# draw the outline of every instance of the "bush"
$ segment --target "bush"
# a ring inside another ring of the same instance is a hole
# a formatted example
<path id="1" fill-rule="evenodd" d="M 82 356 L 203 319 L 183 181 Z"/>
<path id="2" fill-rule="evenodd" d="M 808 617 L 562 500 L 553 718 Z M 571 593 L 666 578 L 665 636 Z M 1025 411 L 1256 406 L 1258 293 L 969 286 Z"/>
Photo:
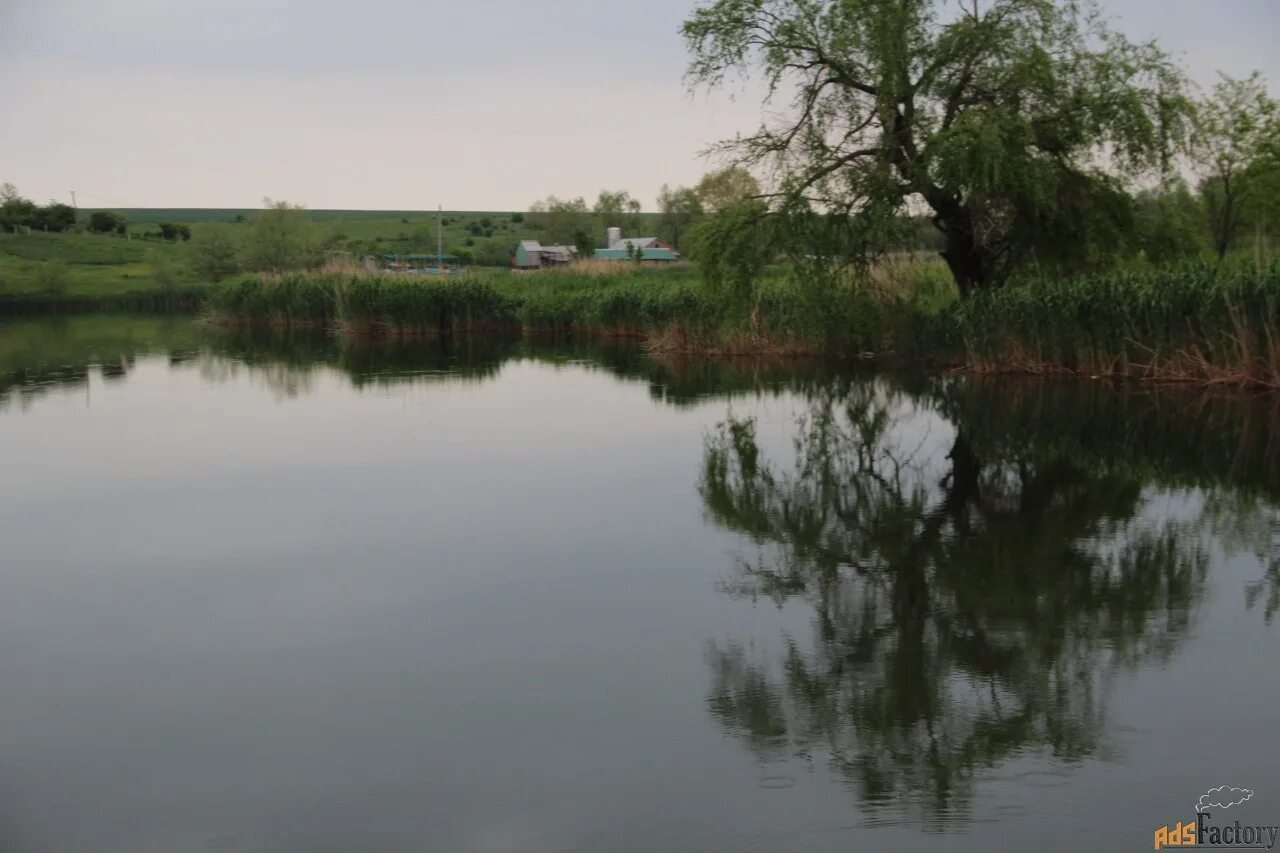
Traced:
<path id="1" fill-rule="evenodd" d="M 150 259 L 150 263 L 153 279 L 162 291 L 170 293 L 178 287 L 178 273 L 172 260 L 166 255 L 158 251 Z"/>
<path id="2" fill-rule="evenodd" d="M 318 265 L 322 257 L 314 223 L 307 219 L 304 208 L 284 202 L 274 202 L 267 199 L 267 208 L 253 220 L 246 247 L 246 265 L 252 270 L 282 272 L 308 269 Z"/>
<path id="3" fill-rule="evenodd" d="M 38 288 L 46 294 L 55 295 L 65 294 L 68 290 L 70 277 L 67 265 L 61 261 L 45 261 L 36 266 L 34 277 Z"/>
<path id="4" fill-rule="evenodd" d="M 76 223 L 76 210 L 69 205 L 58 203 L 52 203 L 48 206 L 35 208 L 27 224 L 35 230 L 43 230 L 51 232 L 62 232 L 74 227 Z"/>
<path id="5" fill-rule="evenodd" d="M 93 232 L 105 234 L 121 230 L 124 226 L 124 217 L 114 212 L 108 211 L 96 211 L 90 215 L 88 222 L 88 229 Z"/>
<path id="6" fill-rule="evenodd" d="M 191 239 L 191 232 L 189 226 L 181 224 L 169 223 L 159 223 L 158 226 L 160 237 L 167 241 L 187 241 Z"/>
<path id="7" fill-rule="evenodd" d="M 192 264 L 197 274 L 202 278 L 215 283 L 239 271 L 236 245 L 221 226 L 207 226 L 205 230 L 201 231 L 193 243 L 192 254 Z"/>

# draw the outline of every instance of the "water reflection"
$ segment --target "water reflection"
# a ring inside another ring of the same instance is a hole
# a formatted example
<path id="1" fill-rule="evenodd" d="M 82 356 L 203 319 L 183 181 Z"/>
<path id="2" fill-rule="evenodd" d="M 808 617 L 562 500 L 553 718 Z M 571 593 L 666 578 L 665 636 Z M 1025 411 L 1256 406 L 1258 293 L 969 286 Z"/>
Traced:
<path id="1" fill-rule="evenodd" d="M 1280 790 L 1269 754 L 1280 585 L 1280 418 L 1275 400 L 1091 383 L 982 382 L 882 375 L 821 362 L 665 361 L 633 348 L 539 341 L 398 340 L 367 347 L 328 336 L 221 333 L 187 321 L 90 317 L 0 326 L 0 423 L 7 436 L 0 537 L 5 542 L 0 775 L 0 849 L 184 850 L 236 841 L 242 849 L 988 849 L 989 832 L 912 833 L 994 820 L 1007 847 L 1079 848 L 1075 818 L 1088 811 L 1094 846 L 1135 849 L 1173 806 L 1222 781 Z"/>
<path id="2" fill-rule="evenodd" d="M 867 807 L 909 807 L 928 824 L 968 819 L 979 779 L 1006 761 L 1037 753 L 1062 768 L 1107 752 L 1108 693 L 1117 676 L 1166 662 L 1187 639 L 1205 595 L 1208 556 L 1204 530 L 1215 518 L 1236 524 L 1238 540 L 1270 560 L 1269 572 L 1245 594 L 1270 619 L 1277 607 L 1276 511 L 1257 495 L 1275 493 L 1276 433 L 1259 425 L 1275 411 L 1247 401 L 1202 408 L 1158 404 L 1155 397 L 1059 386 L 1022 393 L 1017 385 L 936 380 L 909 388 L 881 380 L 832 383 L 813 395 L 796 429 L 790 465 L 767 458 L 754 420 L 729 418 L 706 439 L 699 492 L 713 522 L 749 537 L 755 552 L 741 558 L 723 589 L 733 597 L 807 602 L 813 613 L 812 643 L 786 638 L 780 660 L 754 654 L 743 643 L 711 643 L 707 653 L 713 677 L 707 705 L 713 718 L 764 761 L 825 757 Z M 1218 484 L 1251 506 L 1249 512 L 1182 491 L 1154 488 Z"/>
<path id="3" fill-rule="evenodd" d="M 631 344 L 523 338 L 408 338 L 374 341 L 349 340 L 322 330 L 271 331 L 212 328 L 186 318 L 94 317 L 27 320 L 0 323 L 0 407 L 13 402 L 25 408 L 48 393 L 83 390 L 95 371 L 105 380 L 126 380 L 142 357 L 163 356 L 174 370 L 195 369 L 207 383 L 226 383 L 246 374 L 261 382 L 280 401 L 314 394 L 319 376 L 338 375 L 360 391 L 419 383 L 488 381 L 498 376 L 504 364 L 517 359 L 603 372 L 619 378 L 646 383 L 653 400 L 677 407 L 692 406 L 711 397 L 786 393 L 820 387 L 839 371 L 818 361 L 715 362 L 702 359 L 655 359 Z"/>

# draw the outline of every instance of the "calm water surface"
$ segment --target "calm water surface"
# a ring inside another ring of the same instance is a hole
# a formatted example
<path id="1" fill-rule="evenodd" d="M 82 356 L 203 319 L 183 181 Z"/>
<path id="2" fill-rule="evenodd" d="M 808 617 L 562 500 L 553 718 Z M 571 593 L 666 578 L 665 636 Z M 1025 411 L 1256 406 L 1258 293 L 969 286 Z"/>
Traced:
<path id="1" fill-rule="evenodd" d="M 98 317 L 0 324 L 0 851 L 550 851 L 1145 850 L 1157 825 L 1192 819 L 1199 795 L 1220 784 L 1252 788 L 1255 797 L 1218 817 L 1280 825 L 1280 618 L 1280 407 L 1275 400 L 1079 384 L 893 377 L 812 365 L 658 363 L 628 349 L 414 343 L 352 348 L 320 336 L 289 340 L 215 335 L 185 321 Z"/>

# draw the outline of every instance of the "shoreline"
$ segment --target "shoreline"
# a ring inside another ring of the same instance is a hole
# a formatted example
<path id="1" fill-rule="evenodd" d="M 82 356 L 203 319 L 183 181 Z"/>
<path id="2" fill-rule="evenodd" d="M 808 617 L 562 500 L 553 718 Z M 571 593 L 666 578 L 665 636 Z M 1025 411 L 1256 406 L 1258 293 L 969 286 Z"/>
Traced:
<path id="1" fill-rule="evenodd" d="M 1013 357 L 1002 363 L 971 353 L 959 358 L 938 353 L 930 357 L 903 357 L 894 350 L 849 352 L 828 348 L 807 340 L 780 341 L 761 336 L 736 334 L 716 339 L 690 335 L 679 326 L 656 331 L 628 327 L 544 326 L 512 323 L 441 328 L 384 321 L 364 321 L 359 323 L 303 318 L 251 318 L 205 315 L 200 322 L 223 329 L 321 330 L 365 343 L 400 340 L 469 338 L 610 341 L 631 343 L 652 357 L 728 361 L 763 359 L 830 360 L 871 364 L 883 369 L 923 370 L 969 377 L 1008 377 L 1049 378 L 1206 388 L 1221 387 L 1257 393 L 1280 393 L 1280 381 L 1268 377 L 1265 369 L 1253 373 L 1243 366 L 1219 366 L 1211 364 L 1193 350 L 1179 351 L 1154 363 L 1136 363 L 1122 356 L 1111 357 L 1107 366 L 1091 364 L 1075 367 L 1062 363 Z"/>

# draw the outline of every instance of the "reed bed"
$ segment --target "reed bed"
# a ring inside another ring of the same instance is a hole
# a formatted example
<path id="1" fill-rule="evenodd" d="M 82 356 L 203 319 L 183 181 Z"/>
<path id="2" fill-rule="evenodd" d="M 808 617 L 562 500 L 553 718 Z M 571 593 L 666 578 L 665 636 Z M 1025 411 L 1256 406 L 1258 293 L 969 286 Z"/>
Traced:
<path id="1" fill-rule="evenodd" d="M 963 301 L 940 302 L 937 291 L 896 287 L 888 294 L 873 286 L 820 287 L 776 271 L 763 277 L 746 300 L 732 303 L 704 287 L 693 269 L 650 269 L 614 263 L 607 272 L 572 267 L 530 275 L 491 273 L 433 278 L 409 278 L 343 270 L 247 279 L 216 286 L 207 305 L 216 316 L 236 322 L 336 326 L 354 334 L 449 334 L 484 331 L 524 331 L 642 339 L 649 348 L 667 353 L 891 356 L 901 361 L 987 373 L 1071 374 L 1280 388 L 1280 264 L 1265 269 L 1201 266 L 1025 283 Z"/>
<path id="2" fill-rule="evenodd" d="M 964 366 L 979 372 L 1057 373 L 1280 388 L 1280 264 L 1264 269 L 1224 269 L 1206 264 L 1141 273 L 1119 273 L 1013 287 L 952 305 L 943 314 L 938 325 L 947 343 L 960 349 Z"/>

